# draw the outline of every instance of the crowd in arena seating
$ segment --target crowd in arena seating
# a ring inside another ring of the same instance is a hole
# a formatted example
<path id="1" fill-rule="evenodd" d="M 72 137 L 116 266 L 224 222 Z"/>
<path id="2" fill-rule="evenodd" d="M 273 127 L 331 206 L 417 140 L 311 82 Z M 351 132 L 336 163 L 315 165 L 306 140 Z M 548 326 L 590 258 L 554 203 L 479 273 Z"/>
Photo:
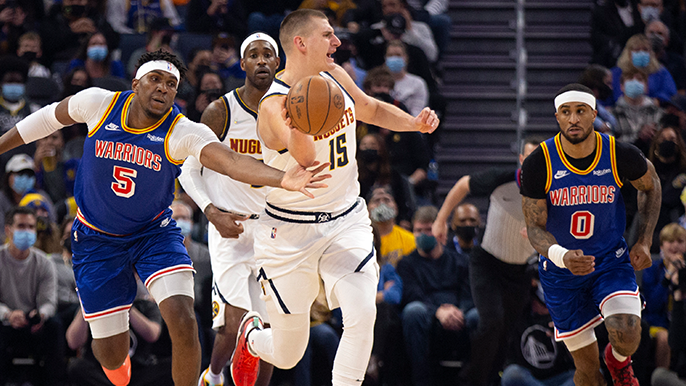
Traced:
<path id="1" fill-rule="evenodd" d="M 212 101 L 245 82 L 237 46 L 250 33 L 261 30 L 277 38 L 279 25 L 288 12 L 301 7 L 323 10 L 341 41 L 334 58 L 365 92 L 415 115 L 428 105 L 442 117 L 447 104 L 440 92 L 441 68 L 451 26 L 447 0 L 0 0 L 0 135 L 40 107 L 94 86 L 116 91 L 128 90 L 140 55 L 160 49 L 177 54 L 190 70 L 179 85 L 176 105 L 195 122 Z M 374 346 L 364 385 L 458 385 L 457 371 L 470 360 L 470 342 L 480 322 L 472 297 L 469 270 L 470 253 L 482 242 L 484 224 L 478 208 L 467 201 L 453 211 L 446 245 L 437 244 L 430 228 L 438 214 L 437 177 L 433 166 L 441 127 L 433 134 L 397 133 L 359 122 L 357 131 L 360 195 L 367 200 L 380 270 Z M 647 304 L 643 317 L 644 340 L 634 358 L 634 369 L 641 384 L 659 386 L 686 385 L 686 318 L 682 294 L 685 289 L 684 254 L 686 250 L 686 89 L 686 7 L 677 0 L 597 0 L 591 21 L 592 60 L 578 81 L 592 89 L 599 103 L 595 129 L 637 146 L 654 165 L 662 183 L 662 206 L 653 244 L 653 266 L 638 275 Z M 74 184 L 88 128 L 78 123 L 1 155 L 0 232 L 5 244 L 0 253 L 0 385 L 108 385 L 107 381 L 90 348 L 91 335 L 82 314 L 71 268 L 71 226 L 75 217 Z M 570 385 L 574 366 L 564 344 L 551 340 L 551 322 L 532 256 L 527 272 L 527 308 L 511 328 L 506 359 L 488 378 L 491 385 Z M 159 310 L 141 282 L 131 314 L 132 385 L 171 385 L 171 343 Z M 195 303 L 203 353 L 203 367 L 207 367 L 212 349 L 211 271 L 207 240 L 207 219 L 179 185 L 172 210 L 195 268 Z M 294 370 L 275 372 L 272 385 L 330 385 L 331 366 L 342 327 L 340 312 L 329 310 L 322 296 L 312 309 L 310 344 L 304 357 Z M 636 237 L 637 193 L 629 183 L 622 190 L 627 207 L 627 240 L 630 246 Z"/>

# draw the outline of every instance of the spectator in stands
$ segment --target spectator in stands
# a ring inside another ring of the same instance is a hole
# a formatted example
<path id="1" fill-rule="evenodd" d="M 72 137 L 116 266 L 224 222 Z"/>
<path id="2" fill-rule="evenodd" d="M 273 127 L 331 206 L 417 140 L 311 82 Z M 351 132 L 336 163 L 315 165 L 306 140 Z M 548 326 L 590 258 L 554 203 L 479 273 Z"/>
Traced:
<path id="1" fill-rule="evenodd" d="M 129 313 L 129 334 L 133 343 L 129 351 L 131 363 L 131 377 L 128 386 L 173 385 L 171 366 L 171 345 L 167 330 L 163 323 L 159 309 L 138 278 L 139 283 L 137 296 Z M 88 324 L 83 317 L 80 307 L 66 331 L 66 338 L 69 348 L 80 351 L 79 357 L 70 361 L 68 368 L 69 379 L 72 383 L 85 386 L 111 385 L 101 366 L 95 358 L 91 346 L 92 337 Z"/>
<path id="2" fill-rule="evenodd" d="M 11 129 L 18 122 L 31 113 L 39 109 L 39 106 L 27 100 L 25 94 L 25 84 L 28 76 L 29 66 L 27 62 L 14 56 L 5 56 L 0 59 L 0 84 L 2 87 L 2 99 L 0 99 L 0 133 L 4 133 Z"/>
<path id="3" fill-rule="evenodd" d="M 67 217 L 62 222 L 60 227 L 61 243 L 62 249 L 60 253 L 55 253 L 49 256 L 54 264 L 57 278 L 57 315 L 63 326 L 68 326 L 72 320 L 75 313 L 80 306 L 78 295 L 76 291 L 76 286 L 72 264 L 71 235 L 71 231 L 74 217 Z"/>
<path id="4" fill-rule="evenodd" d="M 280 25 L 287 13 L 298 8 L 302 0 L 263 0 L 261 1 L 249 1 L 244 3 L 248 14 L 248 33 L 263 31 L 271 36 L 279 36 L 279 31 Z"/>
<path id="5" fill-rule="evenodd" d="M 466 257 L 444 248 L 436 239 L 431 230 L 438 211 L 435 207 L 427 206 L 418 208 L 413 218 L 413 228 L 418 248 L 398 262 L 397 271 L 403 281 L 402 319 L 404 340 L 411 364 L 413 385 L 436 385 L 430 359 L 437 357 L 466 360 L 469 352 L 469 335 L 478 324 L 478 316 L 472 300 L 469 285 L 469 275 Z M 431 352 L 430 348 L 449 350 L 447 353 Z M 441 344 L 432 346 L 431 341 Z"/>
<path id="6" fill-rule="evenodd" d="M 30 64 L 28 75 L 30 77 L 42 77 L 47 78 L 51 77 L 51 71 L 41 64 L 39 60 L 42 56 L 41 38 L 38 33 L 31 31 L 32 32 L 27 32 L 20 36 L 18 42 L 18 47 L 16 52 L 17 56 L 23 59 Z"/>
<path id="7" fill-rule="evenodd" d="M 410 220 L 415 207 L 415 203 L 413 195 L 412 187 L 406 177 L 404 177 L 397 171 L 392 168 L 386 146 L 382 137 L 377 134 L 367 134 L 361 139 L 356 156 L 358 163 L 358 180 L 360 184 L 360 195 L 365 198 L 372 194 L 375 187 L 388 185 L 393 193 L 394 200 L 397 204 L 396 211 L 396 215 L 400 224 L 408 230 L 410 227 Z"/>
<path id="8" fill-rule="evenodd" d="M 405 256 L 412 252 L 416 247 L 414 236 L 407 230 L 395 224 L 398 213 L 396 201 L 393 196 L 391 188 L 387 185 L 383 185 L 375 187 L 367 198 L 367 203 L 373 228 L 379 239 L 379 244 L 377 252 L 377 259 L 381 267 L 389 262 L 394 267 Z"/>
<path id="9" fill-rule="evenodd" d="M 439 51 L 439 58 L 446 49 L 450 39 L 450 31 L 452 27 L 452 22 L 450 17 L 447 13 L 449 4 L 449 0 L 407 0 L 408 5 L 415 20 L 426 23 L 431 29 L 437 46 Z"/>
<path id="10" fill-rule="evenodd" d="M 684 57 L 680 54 L 666 49 L 670 43 L 670 30 L 662 21 L 655 19 L 646 24 L 645 34 L 650 40 L 652 45 L 652 49 L 659 62 L 668 70 L 674 81 L 678 92 L 682 94 L 686 92 L 686 66 L 684 62 Z"/>
<path id="11" fill-rule="evenodd" d="M 44 384 L 49 385 L 59 384 L 64 379 L 64 334 L 62 326 L 54 316 L 57 304 L 57 280 L 54 266 L 43 252 L 32 247 L 36 237 L 36 215 L 32 209 L 15 207 L 7 213 L 5 220 L 5 232 L 9 238 L 0 251 L 0 318 L 3 322 L 0 326 L 0 384 L 4 384 L 9 373 L 12 358 L 15 354 L 24 355 L 35 355 L 37 362 L 44 361 Z"/>
<path id="12" fill-rule="evenodd" d="M 220 77 L 216 72 L 209 71 L 202 74 L 199 81 L 194 102 L 187 106 L 187 114 L 188 118 L 196 122 L 199 122 L 202 114 L 209 104 L 223 95 L 225 91 L 224 86 Z"/>
<path id="13" fill-rule="evenodd" d="M 596 63 L 609 68 L 614 67 L 628 39 L 632 36 L 643 31 L 643 25 L 637 4 L 638 0 L 609 0 L 594 8 L 591 19 L 591 42 L 593 50 L 591 63 Z"/>
<path id="14" fill-rule="evenodd" d="M 180 82 L 176 98 L 177 102 L 185 112 L 189 103 L 195 100 L 195 90 L 198 86 L 199 78 L 206 72 L 211 70 L 210 65 L 211 63 L 212 53 L 208 48 L 196 47 L 189 54 L 188 70 L 185 77 Z"/>
<path id="15" fill-rule="evenodd" d="M 684 266 L 684 253 L 686 253 L 686 230 L 677 223 L 670 223 L 659 232 L 660 246 L 660 256 L 654 259 L 651 267 L 643 271 L 642 277 L 641 292 L 646 302 L 641 316 L 650 326 L 650 335 L 654 342 L 655 360 L 655 367 L 669 368 L 670 362 L 670 350 L 668 342 L 669 316 L 670 311 L 671 295 L 667 284 L 672 273 Z"/>
<path id="16" fill-rule="evenodd" d="M 655 102 L 652 98 L 647 97 L 649 90 L 648 79 L 645 73 L 639 70 L 631 68 L 621 74 L 621 89 L 623 94 L 611 110 L 618 122 L 614 128 L 614 134 L 619 141 L 634 144 L 646 154 L 664 112 Z"/>
<path id="17" fill-rule="evenodd" d="M 209 34 L 216 34 L 220 32 L 226 32 L 235 36 L 242 40 L 247 34 L 247 14 L 242 1 L 230 0 L 191 0 L 188 6 L 186 25 L 189 32 Z"/>
<path id="18" fill-rule="evenodd" d="M 41 34 L 43 45 L 43 52 L 48 63 L 56 61 L 67 62 L 75 57 L 84 38 L 99 31 L 105 36 L 109 52 L 117 49 L 119 45 L 119 35 L 110 25 L 102 14 L 98 13 L 96 8 L 91 7 L 88 0 L 62 0 L 62 2 L 53 4 L 48 15 L 41 23 Z"/>
<path id="19" fill-rule="evenodd" d="M 659 130 L 654 137 L 647 157 L 654 165 L 662 186 L 662 203 L 653 239 L 653 252 L 657 252 L 659 245 L 659 233 L 663 227 L 672 222 L 676 222 L 680 216 L 684 214 L 684 207 L 681 202 L 680 197 L 683 189 L 686 185 L 686 146 L 680 134 L 673 127 L 666 127 Z"/>
<path id="20" fill-rule="evenodd" d="M 29 5 L 22 2 L 4 0 L 2 10 L 0 13 L 0 55 L 11 54 L 17 51 L 18 37 L 27 31 L 26 19 L 27 15 L 25 9 Z"/>
<path id="21" fill-rule="evenodd" d="M 3 226 L 6 213 L 19 204 L 24 195 L 31 193 L 39 193 L 49 200 L 46 192 L 36 190 L 35 186 L 36 180 L 33 161 L 30 156 L 23 154 L 18 154 L 10 158 L 5 167 L 5 173 L 1 191 L 0 192 L 0 221 Z M 4 225 L 0 230 L 2 233 L 0 239 L 4 241 Z M 54 213 L 51 206 L 50 212 Z"/>
<path id="22" fill-rule="evenodd" d="M 408 44 L 416 46 L 422 49 L 431 63 L 435 63 L 438 58 L 438 50 L 433 35 L 429 26 L 425 23 L 413 19 L 408 8 L 406 0 L 381 0 L 382 11 L 384 18 L 384 27 L 382 31 L 384 38 L 388 41 L 399 39 Z M 402 20 L 397 16 L 402 16 Z"/>
<path id="23" fill-rule="evenodd" d="M 627 42 L 617 62 L 616 67 L 612 68 L 614 101 L 617 101 L 623 92 L 620 86 L 622 72 L 634 69 L 642 71 L 648 74 L 648 96 L 654 98 L 664 101 L 668 101 L 677 93 L 676 86 L 672 77 L 667 69 L 659 63 L 652 50 L 652 46 L 650 41 L 644 34 L 638 34 L 631 37 Z"/>
<path id="24" fill-rule="evenodd" d="M 107 77 L 110 76 L 120 78 L 125 78 L 126 74 L 123 64 L 118 60 L 113 60 L 111 53 L 108 48 L 106 42 L 105 37 L 101 32 L 96 32 L 85 39 L 77 55 L 71 61 L 67 70 L 70 71 L 74 68 L 81 67 L 85 68 L 88 74 L 91 79 Z"/>
<path id="25" fill-rule="evenodd" d="M 54 209 L 48 199 L 37 193 L 29 193 L 23 197 L 19 204 L 20 207 L 28 207 L 34 210 L 36 217 L 36 240 L 33 246 L 47 254 L 57 253 L 61 252 L 61 236 L 59 233 L 59 228 L 56 223 L 52 219 L 56 216 L 50 211 Z"/>
<path id="26" fill-rule="evenodd" d="M 107 8 L 106 12 L 108 21 L 115 31 L 122 34 L 139 33 L 146 33 L 149 29 L 150 23 L 157 18 L 164 18 L 168 19 L 171 25 L 175 27 L 181 25 L 181 21 L 172 0 L 107 0 Z"/>
<path id="27" fill-rule="evenodd" d="M 220 33 L 213 38 L 212 45 L 212 58 L 210 66 L 213 71 L 219 74 L 224 84 L 224 89 L 231 90 L 244 84 L 245 77 L 245 73 L 240 66 L 240 56 L 237 49 L 234 37 L 225 33 Z"/>
<path id="28" fill-rule="evenodd" d="M 81 67 L 71 69 L 65 76 L 63 80 L 64 87 L 63 92 L 61 98 L 73 95 L 87 88 L 92 87 L 92 80 L 89 75 L 85 68 Z"/>
<path id="29" fill-rule="evenodd" d="M 684 95 L 676 94 L 672 99 L 664 104 L 665 114 L 662 120 L 667 122 L 661 124 L 662 127 L 671 126 L 679 129 L 683 137 L 686 133 L 686 96 Z"/>
<path id="30" fill-rule="evenodd" d="M 461 254 L 471 255 L 473 248 L 479 245 L 479 230 L 481 226 L 481 217 L 478 208 L 474 205 L 470 203 L 463 203 L 454 208 L 453 212 L 450 227 L 452 235 L 445 243 L 447 249 L 454 250 Z"/>
<path id="31" fill-rule="evenodd" d="M 577 82 L 588 87 L 592 90 L 598 102 L 596 106 L 598 113 L 594 123 L 594 129 L 600 132 L 612 134 L 617 124 L 616 117 L 602 104 L 611 102 L 613 96 L 612 85 L 612 75 L 609 69 L 598 64 L 593 64 L 588 66 L 580 76 Z"/>
<path id="32" fill-rule="evenodd" d="M 74 195 L 73 194 L 76 172 L 78 168 L 79 159 L 65 159 L 63 150 L 65 145 L 62 131 L 59 130 L 41 139 L 36 142 L 36 151 L 33 158 L 35 166 L 37 182 L 37 186 L 46 191 L 54 204 Z"/>
<path id="33" fill-rule="evenodd" d="M 63 137 L 64 145 L 62 155 L 62 160 L 76 160 L 80 159 L 83 153 L 83 142 L 88 132 L 87 124 L 78 123 L 65 127 L 61 130 Z M 62 82 L 64 86 L 60 100 L 67 97 L 92 86 L 92 81 L 84 67 L 77 67 L 68 72 Z M 73 176 L 68 175 L 66 180 L 72 180 Z"/>
<path id="34" fill-rule="evenodd" d="M 333 18 L 331 25 L 335 28 L 338 26 L 343 26 L 344 18 L 347 12 L 357 7 L 355 1 L 351 0 L 303 0 L 298 9 L 316 9 L 328 14 L 331 11 Z"/>
<path id="35" fill-rule="evenodd" d="M 405 45 L 401 40 L 392 40 L 387 43 L 385 65 L 391 72 L 394 79 L 394 86 L 390 93 L 396 99 L 403 103 L 408 109 L 410 114 L 417 115 L 423 108 L 428 106 L 429 100 L 429 91 L 426 83 L 421 77 L 407 73 L 407 64 L 409 59 Z"/>
<path id="36" fill-rule="evenodd" d="M 172 50 L 170 44 L 175 34 L 175 30 L 171 25 L 168 19 L 164 18 L 157 18 L 150 22 L 148 31 L 146 35 L 146 45 L 137 49 L 132 52 L 126 67 L 128 73 L 130 77 L 134 76 L 137 70 L 137 64 L 138 60 L 144 53 L 156 51 L 160 49 L 166 51 L 174 53 L 177 57 L 182 58 L 182 56 Z"/>

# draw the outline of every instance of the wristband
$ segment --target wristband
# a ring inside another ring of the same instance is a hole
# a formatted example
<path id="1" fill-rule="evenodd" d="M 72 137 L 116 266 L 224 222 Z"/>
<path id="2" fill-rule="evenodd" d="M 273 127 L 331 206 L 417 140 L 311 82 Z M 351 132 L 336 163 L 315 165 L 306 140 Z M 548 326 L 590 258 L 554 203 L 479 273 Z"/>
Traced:
<path id="1" fill-rule="evenodd" d="M 566 268 L 563 258 L 568 251 L 569 250 L 563 247 L 558 244 L 554 244 L 549 247 L 548 254 L 548 259 L 554 263 L 557 266 L 561 268 Z"/>
<path id="2" fill-rule="evenodd" d="M 61 123 L 60 123 L 55 114 L 57 106 L 59 102 L 55 102 L 42 108 L 26 117 L 16 124 L 17 130 L 23 141 L 27 144 L 36 140 L 46 137 L 65 126 Z"/>

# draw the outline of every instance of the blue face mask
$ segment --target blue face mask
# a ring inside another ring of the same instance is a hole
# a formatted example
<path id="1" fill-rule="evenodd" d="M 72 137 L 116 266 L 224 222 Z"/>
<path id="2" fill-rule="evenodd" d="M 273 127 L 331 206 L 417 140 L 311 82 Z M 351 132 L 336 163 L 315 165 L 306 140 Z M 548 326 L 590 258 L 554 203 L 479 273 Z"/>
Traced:
<path id="1" fill-rule="evenodd" d="M 35 176 L 31 176 L 24 174 L 20 175 L 15 175 L 13 183 L 11 187 L 17 194 L 23 194 L 30 190 L 34 187 L 36 180 Z"/>
<path id="2" fill-rule="evenodd" d="M 645 85 L 640 81 L 633 79 L 625 81 L 624 86 L 624 92 L 627 97 L 631 98 L 635 98 L 640 96 L 645 93 Z"/>
<path id="3" fill-rule="evenodd" d="M 7 83 L 2 85 L 2 93 L 4 98 L 11 101 L 17 101 L 23 96 L 25 92 L 25 88 L 24 84 L 14 83 Z"/>
<path id="4" fill-rule="evenodd" d="M 102 61 L 106 58 L 108 53 L 108 49 L 107 46 L 101 45 L 95 45 L 97 46 L 92 46 L 87 49 L 87 55 L 89 59 L 96 61 Z"/>
<path id="5" fill-rule="evenodd" d="M 660 12 L 658 8 L 650 6 L 646 6 L 648 7 L 641 7 L 641 15 L 642 19 L 646 24 L 651 21 L 659 19 Z"/>
<path id="6" fill-rule="evenodd" d="M 650 53 L 646 51 L 633 51 L 635 52 L 631 52 L 631 54 L 632 62 L 635 67 L 642 68 L 647 67 L 650 62 Z"/>
<path id="7" fill-rule="evenodd" d="M 181 230 L 181 232 L 184 237 L 188 237 L 191 233 L 192 228 L 192 224 L 190 221 L 184 220 L 178 219 L 180 220 L 176 220 L 177 225 Z"/>
<path id="8" fill-rule="evenodd" d="M 36 231 L 19 230 L 15 230 L 13 234 L 13 243 L 19 250 L 23 251 L 28 249 L 33 246 L 36 241 Z"/>
<path id="9" fill-rule="evenodd" d="M 421 250 L 427 253 L 431 252 L 437 244 L 437 239 L 432 235 L 428 235 L 423 233 L 416 237 L 416 245 L 417 249 Z"/>
<path id="10" fill-rule="evenodd" d="M 402 57 L 396 56 L 389 56 L 391 57 L 387 57 L 385 63 L 386 65 L 392 73 L 398 73 L 402 71 L 405 67 L 405 61 Z"/>

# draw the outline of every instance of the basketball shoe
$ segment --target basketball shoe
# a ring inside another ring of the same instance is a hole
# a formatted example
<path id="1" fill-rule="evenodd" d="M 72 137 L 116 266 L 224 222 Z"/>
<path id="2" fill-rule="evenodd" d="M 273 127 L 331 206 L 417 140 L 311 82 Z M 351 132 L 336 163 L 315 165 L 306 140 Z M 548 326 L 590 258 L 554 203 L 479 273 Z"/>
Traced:
<path id="1" fill-rule="evenodd" d="M 224 378 L 223 374 L 220 374 L 220 378 L 222 380 L 218 383 L 213 383 L 208 379 L 209 375 L 209 371 L 210 369 L 208 368 L 202 373 L 198 383 L 198 386 L 224 386 Z"/>
<path id="2" fill-rule="evenodd" d="M 253 386 L 257 379 L 259 371 L 259 356 L 250 349 L 248 342 L 248 336 L 250 332 L 256 329 L 263 330 L 263 323 L 261 317 L 257 312 L 251 311 L 244 315 L 240 323 L 237 339 L 236 347 L 232 355 L 230 368 L 232 378 L 236 386 Z"/>
<path id="3" fill-rule="evenodd" d="M 612 346 L 608 343 L 604 351 L 605 361 L 612 378 L 614 386 L 639 386 L 639 382 L 635 376 L 631 364 L 631 357 L 629 357 L 623 362 L 619 362 L 612 353 Z"/>

